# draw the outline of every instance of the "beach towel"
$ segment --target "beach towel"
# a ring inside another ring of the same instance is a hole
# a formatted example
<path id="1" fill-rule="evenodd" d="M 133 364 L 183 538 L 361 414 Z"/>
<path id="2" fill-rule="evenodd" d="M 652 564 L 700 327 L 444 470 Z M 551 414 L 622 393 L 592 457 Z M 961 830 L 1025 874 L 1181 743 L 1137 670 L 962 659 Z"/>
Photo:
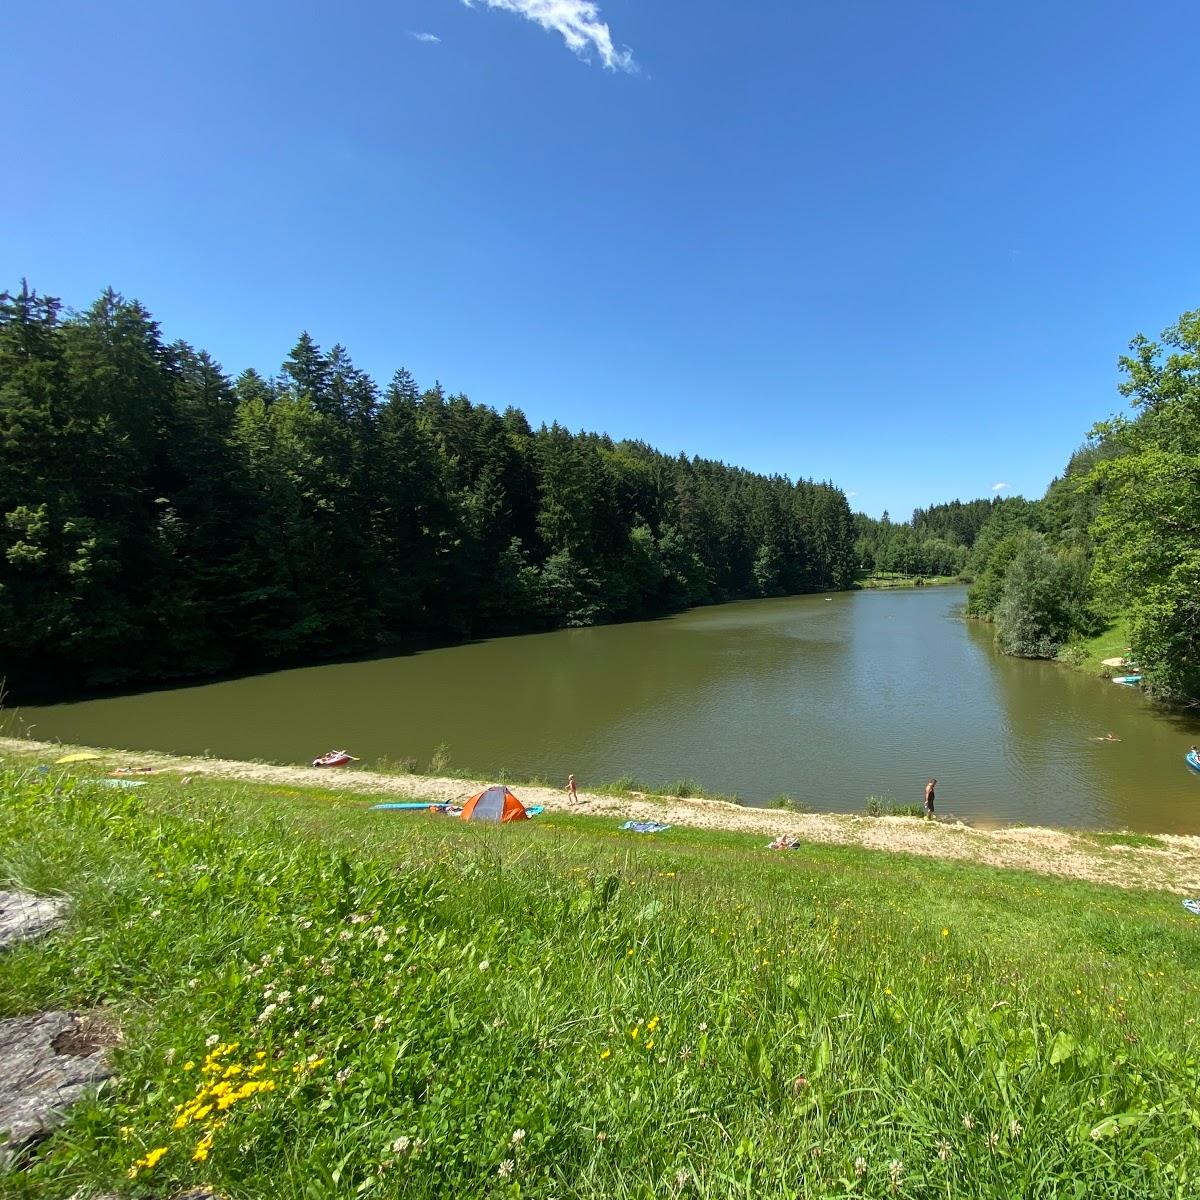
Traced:
<path id="1" fill-rule="evenodd" d="M 1194 915 L 1200 916 L 1200 900 L 1192 899 L 1184 899 L 1182 902 L 1184 908 L 1190 913 Z"/>
<path id="2" fill-rule="evenodd" d="M 666 831 L 672 827 L 668 824 L 664 824 L 651 821 L 637 821 L 629 820 L 620 826 L 621 829 L 641 833 L 656 833 Z"/>
<path id="3" fill-rule="evenodd" d="M 798 849 L 800 846 L 800 839 L 796 835 L 781 835 L 768 845 L 767 849 L 780 850 L 787 850 Z"/>
<path id="4" fill-rule="evenodd" d="M 101 785 L 112 788 L 135 788 L 143 786 L 145 781 L 124 779 L 122 778 L 106 778 L 95 781 Z"/>

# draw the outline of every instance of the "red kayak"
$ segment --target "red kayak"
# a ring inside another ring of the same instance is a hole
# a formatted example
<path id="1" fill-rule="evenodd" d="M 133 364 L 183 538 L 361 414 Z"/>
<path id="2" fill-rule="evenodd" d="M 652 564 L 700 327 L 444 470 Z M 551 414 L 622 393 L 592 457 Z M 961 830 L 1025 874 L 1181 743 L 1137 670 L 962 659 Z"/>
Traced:
<path id="1" fill-rule="evenodd" d="M 340 767 L 359 760 L 344 751 L 332 750 L 313 760 L 311 765 L 315 768 Z"/>

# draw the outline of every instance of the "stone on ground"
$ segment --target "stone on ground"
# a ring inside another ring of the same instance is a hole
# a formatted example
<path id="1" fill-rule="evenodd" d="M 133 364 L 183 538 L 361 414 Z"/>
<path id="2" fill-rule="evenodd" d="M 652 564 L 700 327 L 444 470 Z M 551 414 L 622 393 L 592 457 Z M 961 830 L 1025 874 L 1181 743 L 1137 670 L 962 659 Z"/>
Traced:
<path id="1" fill-rule="evenodd" d="M 59 899 L 40 898 L 23 892 L 0 891 L 0 950 L 17 942 L 42 936 L 61 923 L 65 916 L 67 901 Z"/>
<path id="2" fill-rule="evenodd" d="M 65 1111 L 90 1087 L 113 1074 L 106 1061 L 106 1049 L 114 1041 L 111 1031 L 102 1018 L 61 1011 L 52 1011 L 0 1021 L 0 1170 L 11 1165 L 18 1152 L 45 1137 L 64 1120 Z"/>

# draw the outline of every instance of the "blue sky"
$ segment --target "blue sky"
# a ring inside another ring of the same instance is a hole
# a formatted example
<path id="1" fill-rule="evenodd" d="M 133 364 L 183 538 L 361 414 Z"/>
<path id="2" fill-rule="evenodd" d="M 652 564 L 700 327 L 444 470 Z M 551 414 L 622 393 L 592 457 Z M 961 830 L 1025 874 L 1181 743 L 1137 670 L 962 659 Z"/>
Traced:
<path id="1" fill-rule="evenodd" d="M 0 60 L 7 86 L 0 149 L 9 172 L 0 194 L 0 283 L 31 283 L 82 307 L 108 284 L 147 303 L 165 329 L 211 351 L 229 371 L 276 368 L 302 328 L 327 346 L 339 340 L 382 383 L 397 366 L 494 406 L 737 463 L 757 470 L 835 480 L 863 511 L 904 516 L 917 504 L 989 494 L 994 484 L 1038 496 L 1093 423 L 1121 407 L 1115 360 L 1135 331 L 1156 334 L 1183 310 L 1200 306 L 1200 159 L 1189 146 L 1200 104 L 1200 4 L 1178 2 L 889 0 L 693 0 L 441 0 L 191 4 L 62 1 L 0 10 Z"/>

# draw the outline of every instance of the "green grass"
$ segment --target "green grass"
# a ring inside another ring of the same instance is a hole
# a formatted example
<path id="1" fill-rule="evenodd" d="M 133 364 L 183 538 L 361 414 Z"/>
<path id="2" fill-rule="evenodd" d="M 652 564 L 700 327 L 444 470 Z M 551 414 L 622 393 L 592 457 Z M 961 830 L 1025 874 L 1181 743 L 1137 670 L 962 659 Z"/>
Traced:
<path id="1" fill-rule="evenodd" d="M 942 586 L 964 583 L 964 578 L 957 576 L 934 575 L 924 576 L 894 572 L 876 572 L 860 577 L 856 582 L 856 586 L 862 588 L 887 589 L 893 588 L 916 587 L 920 579 L 920 586 Z"/>
<path id="2" fill-rule="evenodd" d="M 1162 848 L 1165 844 L 1161 838 L 1153 835 L 1133 833 L 1126 831 L 1107 832 L 1099 831 L 1090 831 L 1085 836 L 1090 840 L 1102 846 L 1111 845 L 1139 848 L 1151 847 L 1156 848 Z"/>
<path id="3" fill-rule="evenodd" d="M 1069 644 L 1059 656 L 1072 665 L 1093 675 L 1107 675 L 1122 674 L 1122 670 L 1103 666 L 1104 659 L 1126 656 L 1129 639 L 1128 620 L 1121 615 L 1104 632 L 1090 639 L 1083 639 Z"/>
<path id="4" fill-rule="evenodd" d="M 123 1029 L 118 1080 L 74 1109 L 66 1126 L 0 1186 L 2 1196 L 51 1198 L 100 1190 L 162 1196 L 205 1182 L 240 1200 L 335 1197 L 1107 1197 L 1194 1196 L 1200 1183 L 1195 1085 L 1199 929 L 1174 898 L 842 846 L 766 852 L 763 837 L 680 829 L 646 838 L 617 831 L 616 821 L 553 813 L 503 829 L 469 825 L 420 813 L 369 813 L 369 799 L 298 788 L 151 777 L 141 789 L 105 790 L 68 776 L 12 771 L 0 777 L 0 880 L 74 899 L 70 927 L 0 958 L 0 1016 L 51 1006 L 109 1006 Z M 159 1148 L 163 1157 L 130 1180 L 129 1169 Z"/>

